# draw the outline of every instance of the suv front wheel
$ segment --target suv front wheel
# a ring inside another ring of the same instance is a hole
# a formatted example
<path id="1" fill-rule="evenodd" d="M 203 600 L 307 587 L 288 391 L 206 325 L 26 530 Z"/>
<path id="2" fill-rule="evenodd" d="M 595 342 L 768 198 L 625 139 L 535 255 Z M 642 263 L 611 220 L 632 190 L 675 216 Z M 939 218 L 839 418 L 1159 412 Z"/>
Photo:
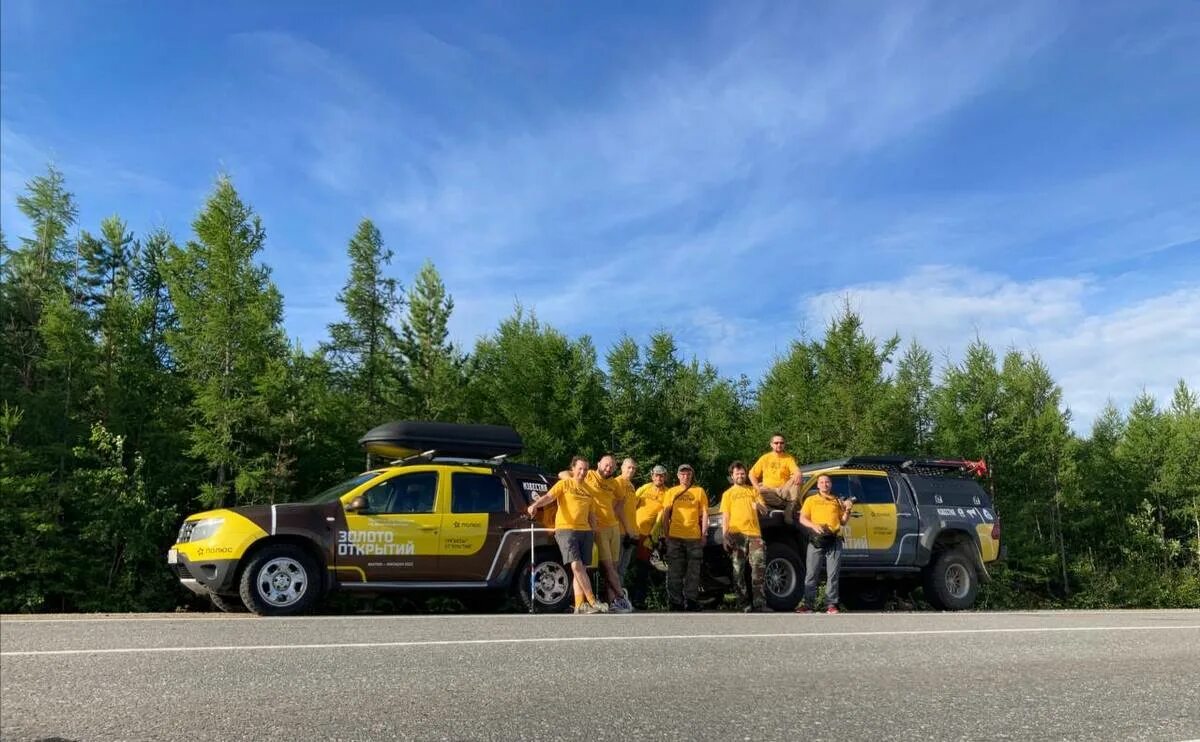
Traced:
<path id="1" fill-rule="evenodd" d="M 320 590 L 316 565 L 310 556 L 300 547 L 289 544 L 275 544 L 265 546 L 252 557 L 241 576 L 239 592 L 243 602 L 255 614 L 267 616 L 283 616 L 303 613 L 311 607 L 318 597 Z"/>
<path id="2" fill-rule="evenodd" d="M 803 597 L 804 581 L 804 570 L 803 563 L 795 550 L 788 545 L 776 542 L 766 544 L 764 584 L 765 599 L 769 607 L 776 611 L 792 611 Z"/>

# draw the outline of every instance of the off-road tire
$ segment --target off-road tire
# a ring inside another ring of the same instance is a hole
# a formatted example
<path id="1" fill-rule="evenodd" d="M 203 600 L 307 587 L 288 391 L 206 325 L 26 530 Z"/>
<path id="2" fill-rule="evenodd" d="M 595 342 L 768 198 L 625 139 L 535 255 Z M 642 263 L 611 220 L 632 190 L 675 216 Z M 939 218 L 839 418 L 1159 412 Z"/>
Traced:
<path id="1" fill-rule="evenodd" d="M 949 549 L 937 553 L 932 563 L 926 569 L 923 576 L 924 597 L 931 605 L 942 610 L 956 611 L 970 609 L 976 601 L 979 587 L 979 579 L 972 561 L 968 555 L 957 549 Z"/>
<path id="2" fill-rule="evenodd" d="M 313 559 L 300 547 L 290 544 L 272 544 L 264 547 L 251 558 L 241 575 L 239 593 L 243 602 L 250 611 L 263 616 L 286 616 L 304 613 L 314 606 L 321 593 L 320 575 Z"/>
<path id="3" fill-rule="evenodd" d="M 790 545 L 776 542 L 766 543 L 764 590 L 767 605 L 775 611 L 783 612 L 792 611 L 803 599 L 805 566 L 802 559 Z M 742 575 L 734 578 L 742 579 Z"/>

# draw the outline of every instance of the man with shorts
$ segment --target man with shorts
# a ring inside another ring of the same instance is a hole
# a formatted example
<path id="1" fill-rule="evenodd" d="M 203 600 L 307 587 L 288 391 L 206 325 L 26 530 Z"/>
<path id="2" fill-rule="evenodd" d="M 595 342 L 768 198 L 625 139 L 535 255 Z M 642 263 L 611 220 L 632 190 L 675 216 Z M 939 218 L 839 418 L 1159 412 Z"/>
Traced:
<path id="1" fill-rule="evenodd" d="M 749 483 L 747 469 L 741 461 L 734 461 L 729 469 L 733 485 L 723 493 L 720 506 L 722 544 L 731 557 L 734 579 L 740 607 L 744 612 L 761 612 L 769 610 L 765 602 L 764 586 L 765 552 L 758 515 L 768 512 L 762 497 Z M 748 562 L 751 581 L 751 595 L 747 595 L 746 586 L 743 575 Z"/>
<path id="2" fill-rule="evenodd" d="M 631 613 L 633 608 L 627 597 L 616 568 L 620 558 L 621 548 L 621 533 L 624 526 L 623 490 L 614 476 L 616 469 L 615 457 L 606 453 L 599 461 L 596 468 L 587 472 L 585 481 L 594 492 L 595 544 L 611 611 L 615 613 Z M 568 472 L 560 472 L 560 479 L 566 476 Z"/>
<path id="3" fill-rule="evenodd" d="M 678 485 L 668 490 L 664 496 L 662 518 L 664 525 L 668 567 L 667 587 L 669 610 L 700 611 L 701 607 L 698 602 L 703 546 L 707 528 L 708 497 L 703 488 L 693 485 L 694 471 L 690 464 L 682 464 L 677 469 Z"/>
<path id="4" fill-rule="evenodd" d="M 771 437 L 770 444 L 772 450 L 762 455 L 749 470 L 749 483 L 764 497 L 764 501 L 769 507 L 783 507 L 786 523 L 793 523 L 800 494 L 801 470 L 795 459 L 785 451 L 786 442 L 782 434 L 776 433 Z"/>
<path id="5" fill-rule="evenodd" d="M 592 591 L 586 568 L 591 559 L 596 518 L 593 511 L 595 499 L 593 489 L 585 482 L 589 463 L 581 457 L 576 457 L 571 461 L 570 478 L 558 480 L 547 493 L 539 497 L 528 507 L 527 512 L 533 518 L 538 510 L 555 501 L 558 505 L 555 517 L 555 539 L 559 546 L 564 562 L 572 572 L 577 614 L 591 614 L 607 612 L 608 606 L 598 601 Z"/>
<path id="6" fill-rule="evenodd" d="M 832 480 L 825 474 L 818 478 L 818 495 L 807 498 L 802 505 L 799 519 L 800 525 L 812 532 L 807 550 L 804 600 L 795 611 L 799 613 L 809 613 L 814 610 L 822 561 L 827 574 L 826 593 L 827 614 L 838 614 L 840 556 L 842 552 L 841 528 L 848 521 L 855 498 L 840 499 L 832 491 Z"/>

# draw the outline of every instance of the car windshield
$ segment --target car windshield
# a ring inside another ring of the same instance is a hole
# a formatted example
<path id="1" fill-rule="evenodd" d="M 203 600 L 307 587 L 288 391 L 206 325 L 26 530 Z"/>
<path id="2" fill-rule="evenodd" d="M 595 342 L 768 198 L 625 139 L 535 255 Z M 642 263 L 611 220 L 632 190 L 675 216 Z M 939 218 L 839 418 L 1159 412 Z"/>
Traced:
<path id="1" fill-rule="evenodd" d="M 308 503 L 325 503 L 334 501 L 359 486 L 378 476 L 381 472 L 365 472 L 331 487 L 305 501 Z"/>

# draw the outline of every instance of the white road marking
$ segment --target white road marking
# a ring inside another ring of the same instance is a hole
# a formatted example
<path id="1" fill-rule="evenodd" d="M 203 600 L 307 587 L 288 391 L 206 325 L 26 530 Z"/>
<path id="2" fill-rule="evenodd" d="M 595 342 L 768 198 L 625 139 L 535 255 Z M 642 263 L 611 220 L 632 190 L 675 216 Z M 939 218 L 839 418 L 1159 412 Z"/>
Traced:
<path id="1" fill-rule="evenodd" d="M 999 628 L 887 631 L 803 632 L 720 634 L 551 637 L 526 637 L 514 638 L 347 643 L 198 646 L 182 647 L 142 647 L 90 649 L 43 650 L 0 652 L 0 657 L 23 657 L 44 656 L 234 651 L 393 648 L 412 648 L 454 646 L 550 643 L 695 640 L 700 639 L 793 639 L 835 637 L 880 637 L 946 635 L 1047 633 L 1130 631 L 1200 630 L 1200 624 L 1173 626 L 1111 626 Z"/>
<path id="2" fill-rule="evenodd" d="M 311 615 L 262 618 L 251 614 L 184 613 L 176 615 L 83 615 L 76 617 L 52 618 L 20 618 L 0 615 L 0 625 L 19 624 L 138 622 L 199 621 L 332 621 L 365 620 L 421 621 L 431 619 L 432 615 Z M 884 616 L 897 619 L 920 617 L 924 619 L 965 621 L 974 618 L 1010 616 L 1045 617 L 1148 614 L 1168 616 L 1182 614 L 1200 615 L 1196 609 L 1097 609 L 1093 610 L 1076 610 L 947 612 L 929 611 L 841 613 L 835 620 L 859 619 Z M 526 621 L 535 620 L 578 620 L 578 616 L 565 612 L 541 614 L 441 614 L 436 616 L 437 621 L 476 619 Z M 732 619 L 743 621 L 768 620 L 791 615 L 790 611 L 750 614 L 714 611 L 686 615 L 690 617 L 699 615 L 705 618 Z M 621 616 L 616 620 L 645 619 L 682 619 L 685 614 L 656 611 L 647 611 Z"/>

